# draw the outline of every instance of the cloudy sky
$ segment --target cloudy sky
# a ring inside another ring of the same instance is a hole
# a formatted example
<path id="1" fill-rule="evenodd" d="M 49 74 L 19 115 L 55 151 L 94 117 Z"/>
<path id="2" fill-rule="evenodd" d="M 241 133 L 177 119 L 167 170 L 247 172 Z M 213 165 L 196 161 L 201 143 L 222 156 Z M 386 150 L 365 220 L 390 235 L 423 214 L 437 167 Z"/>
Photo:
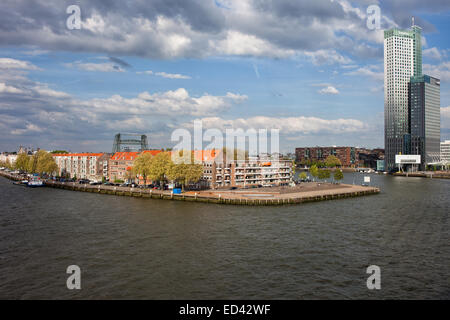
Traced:
<path id="1" fill-rule="evenodd" d="M 416 24 L 423 28 L 424 72 L 441 79 L 441 106 L 442 138 L 450 139 L 450 36 L 450 2 L 446 0 L 349 1 L 345 0 L 143 0 L 130 1 L 46 0 L 39 1 L 1 0 L 0 8 L 0 151 L 14 151 L 19 145 L 76 151 L 111 151 L 114 134 L 120 132 L 146 133 L 151 148 L 171 147 L 170 137 L 173 130 L 191 126 L 193 119 L 203 119 L 204 128 L 280 128 L 281 151 L 292 151 L 296 146 L 339 145 L 383 147 L 383 30 L 394 26 L 408 28 L 414 15 Z M 381 9 L 381 30 L 367 28 L 367 6 L 377 4 Z M 80 30 L 67 27 L 69 5 L 78 5 L 81 12 Z"/>

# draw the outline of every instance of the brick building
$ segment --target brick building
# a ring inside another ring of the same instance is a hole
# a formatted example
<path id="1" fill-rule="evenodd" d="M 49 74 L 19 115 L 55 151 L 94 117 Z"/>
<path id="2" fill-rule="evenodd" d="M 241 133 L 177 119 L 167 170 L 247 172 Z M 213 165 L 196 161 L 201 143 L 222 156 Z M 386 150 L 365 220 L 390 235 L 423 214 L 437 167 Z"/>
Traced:
<path id="1" fill-rule="evenodd" d="M 108 173 L 109 181 L 113 182 L 115 180 L 124 180 L 122 181 L 130 180 L 130 175 L 129 173 L 133 166 L 134 160 L 142 153 L 140 152 L 115 152 L 109 160 L 108 169 Z M 146 150 L 142 152 L 143 153 L 149 153 L 154 156 L 161 152 L 161 150 Z"/>
<path id="2" fill-rule="evenodd" d="M 300 148 L 296 148 L 295 152 L 296 156 L 296 162 L 299 163 L 310 161 L 324 161 L 328 156 L 333 155 L 337 157 L 340 160 L 343 167 L 353 167 L 358 165 L 358 156 L 357 149 L 353 147 L 334 147 L 322 147 Z"/>

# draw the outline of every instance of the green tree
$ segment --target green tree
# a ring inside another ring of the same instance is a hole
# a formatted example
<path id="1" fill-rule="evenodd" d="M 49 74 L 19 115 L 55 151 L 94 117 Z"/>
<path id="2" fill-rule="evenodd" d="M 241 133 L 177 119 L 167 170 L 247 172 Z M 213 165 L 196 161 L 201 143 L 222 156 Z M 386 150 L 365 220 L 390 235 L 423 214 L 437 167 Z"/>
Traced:
<path id="1" fill-rule="evenodd" d="M 203 165 L 199 164 L 190 164 L 188 165 L 187 166 L 186 171 L 184 174 L 184 185 L 186 185 L 190 183 L 194 183 L 198 182 L 201 178 L 203 174 Z"/>
<path id="2" fill-rule="evenodd" d="M 28 167 L 29 159 L 28 155 L 24 153 L 20 153 L 17 158 L 15 164 L 15 168 L 18 170 L 23 171 L 27 171 Z"/>
<path id="3" fill-rule="evenodd" d="M 153 157 L 150 153 L 141 153 L 135 160 L 133 164 L 133 172 L 135 175 L 139 175 L 143 177 L 145 186 L 147 183 L 147 177 L 149 176 Z"/>
<path id="4" fill-rule="evenodd" d="M 324 164 L 325 164 L 326 167 L 331 168 L 337 167 L 342 165 L 340 160 L 335 156 L 333 155 L 331 155 L 327 157 Z"/>
<path id="5" fill-rule="evenodd" d="M 160 152 L 152 159 L 150 167 L 148 173 L 148 177 L 153 181 L 159 181 L 161 185 L 162 183 L 165 179 L 168 172 L 171 161 L 170 154 L 167 152 Z"/>
<path id="6" fill-rule="evenodd" d="M 27 170 L 26 170 L 27 172 L 32 174 L 36 173 L 36 170 L 38 158 L 37 153 L 35 153 L 35 154 L 30 157 L 29 157 L 28 161 Z"/>
<path id="7" fill-rule="evenodd" d="M 50 152 L 52 154 L 67 154 L 68 152 L 64 150 L 55 150 Z"/>
<path id="8" fill-rule="evenodd" d="M 33 156 L 36 163 L 35 172 L 40 174 L 41 175 L 45 173 L 49 174 L 53 174 L 54 172 L 58 171 L 58 167 L 56 164 L 55 160 L 51 154 L 46 151 L 42 150 L 40 150 Z"/>
<path id="9" fill-rule="evenodd" d="M 318 172 L 318 177 L 321 181 L 322 180 L 330 178 L 330 171 L 326 169 L 320 169 Z"/>
<path id="10" fill-rule="evenodd" d="M 166 178 L 172 181 L 181 183 L 183 191 L 184 193 L 185 186 L 189 184 L 189 183 L 193 183 L 198 182 L 201 178 L 203 174 L 203 165 L 194 163 L 194 152 L 191 152 L 190 161 L 187 163 L 173 163 L 171 160 L 167 168 Z M 186 151 L 180 151 L 178 155 L 181 158 Z"/>
<path id="11" fill-rule="evenodd" d="M 311 166 L 309 170 L 310 173 L 313 178 L 317 178 L 319 173 L 319 170 L 316 164 L 315 164 L 311 165 Z"/>
<path id="12" fill-rule="evenodd" d="M 40 174 L 41 175 L 45 173 L 48 174 L 52 174 L 58 171 L 58 167 L 52 155 L 49 153 L 43 150 L 39 150 L 35 155 L 37 160 L 36 165 L 35 172 Z"/>
<path id="13" fill-rule="evenodd" d="M 341 169 L 336 169 L 334 173 L 334 179 L 337 181 L 339 181 L 343 179 L 344 177 L 343 173 Z"/>
<path id="14" fill-rule="evenodd" d="M 5 163 L 4 166 L 9 169 L 12 170 L 13 168 L 13 167 L 9 159 L 7 158 Z"/>
<path id="15" fill-rule="evenodd" d="M 306 172 L 302 171 L 304 172 L 301 172 L 299 176 L 301 180 L 306 180 L 307 179 L 307 175 Z"/>
<path id="16" fill-rule="evenodd" d="M 186 169 L 187 171 L 188 164 L 181 163 L 177 164 L 172 161 L 168 164 L 168 169 L 166 174 L 166 178 L 170 181 L 174 183 L 178 182 L 182 184 L 183 192 L 184 190 L 184 180 Z"/>

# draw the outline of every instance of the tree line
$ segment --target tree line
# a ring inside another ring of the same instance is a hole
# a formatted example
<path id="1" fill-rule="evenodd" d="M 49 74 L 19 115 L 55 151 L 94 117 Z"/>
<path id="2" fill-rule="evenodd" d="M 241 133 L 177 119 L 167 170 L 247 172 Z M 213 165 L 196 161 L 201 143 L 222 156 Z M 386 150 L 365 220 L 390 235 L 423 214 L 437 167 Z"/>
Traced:
<path id="1" fill-rule="evenodd" d="M 330 168 L 341 167 L 342 165 L 341 161 L 335 156 L 334 155 L 330 155 L 324 160 L 318 160 L 304 159 L 298 163 L 301 164 L 299 165 L 311 167 L 313 165 L 314 165 L 319 168 Z"/>
<path id="2" fill-rule="evenodd" d="M 28 155 L 24 153 L 18 154 L 17 158 L 14 164 L 6 164 L 5 166 L 11 169 L 15 169 L 20 171 L 29 173 L 33 174 L 37 173 L 41 175 L 43 174 L 47 174 L 51 175 L 58 172 L 58 167 L 52 155 L 44 150 L 40 150 L 32 155 Z"/>
<path id="3" fill-rule="evenodd" d="M 331 174 L 330 170 L 318 168 L 316 165 L 312 165 L 309 170 L 309 174 L 310 173 L 312 177 L 317 178 L 320 180 L 325 180 L 330 178 Z M 339 181 L 343 179 L 344 178 L 343 173 L 341 169 L 337 168 L 334 172 L 333 177 L 335 181 Z"/>
<path id="4" fill-rule="evenodd" d="M 195 183 L 199 181 L 203 174 L 203 165 L 194 163 L 194 152 L 191 152 L 191 160 L 189 164 L 181 163 L 173 163 L 170 152 L 161 152 L 154 156 L 149 153 L 142 153 L 136 158 L 130 171 L 130 175 L 135 176 L 141 176 L 146 185 L 148 180 L 160 182 L 160 186 L 165 181 L 170 181 L 180 183 L 183 189 L 190 183 Z M 183 156 L 183 151 L 174 151 L 179 153 L 179 157 Z"/>

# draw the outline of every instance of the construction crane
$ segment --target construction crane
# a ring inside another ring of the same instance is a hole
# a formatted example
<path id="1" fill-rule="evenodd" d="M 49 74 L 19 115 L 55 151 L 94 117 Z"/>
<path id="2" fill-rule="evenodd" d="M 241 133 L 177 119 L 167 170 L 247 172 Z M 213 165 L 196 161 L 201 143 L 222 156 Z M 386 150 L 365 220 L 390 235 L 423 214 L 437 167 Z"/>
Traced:
<path id="1" fill-rule="evenodd" d="M 112 153 L 127 151 L 139 151 L 148 150 L 147 136 L 142 134 L 132 133 L 119 133 L 115 135 Z M 131 137 L 140 137 L 140 139 L 131 139 Z M 139 148 L 136 147 L 139 146 Z"/>

